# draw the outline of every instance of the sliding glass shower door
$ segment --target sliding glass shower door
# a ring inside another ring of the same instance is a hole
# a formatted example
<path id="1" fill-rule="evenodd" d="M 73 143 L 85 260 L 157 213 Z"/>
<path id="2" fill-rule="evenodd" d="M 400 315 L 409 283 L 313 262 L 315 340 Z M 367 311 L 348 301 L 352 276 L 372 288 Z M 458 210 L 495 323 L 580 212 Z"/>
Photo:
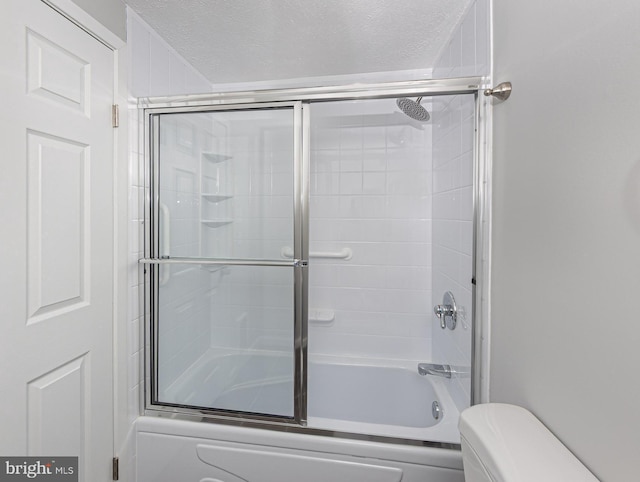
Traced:
<path id="1" fill-rule="evenodd" d="M 340 436 L 450 444 L 458 442 L 457 414 L 477 397 L 478 353 L 482 346 L 474 325 L 480 298 L 476 296 L 476 282 L 486 278 L 476 255 L 485 251 L 478 228 L 483 225 L 481 136 L 478 128 L 482 115 L 478 91 L 482 79 L 459 79 L 216 94 L 143 100 L 147 141 L 148 224 L 144 263 L 147 277 L 145 413 L 201 419 L 314 434 L 331 431 Z M 433 311 L 451 291 L 456 297 L 455 315 L 439 317 Z M 425 114 L 419 119 L 402 107 L 419 97 Z M 432 373 L 417 369 L 420 364 L 444 367 Z"/>
<path id="2" fill-rule="evenodd" d="M 301 333 L 301 290 L 302 242 L 296 218 L 300 216 L 300 128 L 301 108 L 298 102 L 217 108 L 154 109 L 148 118 L 151 141 L 152 236 L 150 248 L 153 316 L 152 331 L 151 403 L 197 410 L 220 410 L 232 415 L 249 413 L 270 418 L 303 421 L 305 408 L 294 400 L 295 385 L 301 383 L 302 362 L 298 350 Z"/>

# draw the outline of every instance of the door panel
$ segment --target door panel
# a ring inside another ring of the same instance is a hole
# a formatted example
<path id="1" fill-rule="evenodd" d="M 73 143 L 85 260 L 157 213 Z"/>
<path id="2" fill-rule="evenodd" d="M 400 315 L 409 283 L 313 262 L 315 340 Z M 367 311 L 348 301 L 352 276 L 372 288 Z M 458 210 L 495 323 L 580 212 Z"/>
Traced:
<path id="1" fill-rule="evenodd" d="M 0 185 L 0 219 L 3 227 L 0 284 L 3 300 L 0 310 L 1 335 L 0 342 L 0 398 L 3 404 L 0 413 L 0 453 L 7 455 L 79 455 L 79 480 L 110 480 L 109 463 L 113 450 L 112 332 L 113 294 L 113 136 L 110 113 L 113 96 L 113 52 L 39 0 L 9 0 L 4 2 L 0 25 L 2 48 L 0 90 L 5 114 L 0 117 L 3 151 Z"/>
<path id="2" fill-rule="evenodd" d="M 46 98 L 79 111 L 89 117 L 90 113 L 89 97 L 90 93 L 90 64 L 86 61 L 70 52 L 63 47 L 27 28 L 27 84 L 29 94 Z"/>
<path id="3" fill-rule="evenodd" d="M 69 312 L 89 305 L 90 264 L 88 258 L 90 237 L 87 231 L 89 227 L 89 146 L 43 133 L 28 131 L 27 136 L 28 236 L 28 323 L 54 318 L 63 312 Z"/>
<path id="4" fill-rule="evenodd" d="M 156 137 L 153 142 L 153 180 L 157 231 L 153 235 L 154 257 L 158 258 L 155 298 L 155 355 L 153 403 L 249 413 L 283 418 L 294 418 L 295 328 L 294 274 L 294 249 L 296 238 L 294 227 L 295 197 L 296 108 L 291 104 L 272 106 L 153 114 L 151 120 Z"/>
<path id="5" fill-rule="evenodd" d="M 28 454 L 50 453 L 54 446 L 55 453 L 76 454 L 86 459 L 86 447 L 83 441 L 92 435 L 88 432 L 90 425 L 87 419 L 89 412 L 85 406 L 85 402 L 90 399 L 90 395 L 85 392 L 90 385 L 87 377 L 89 365 L 89 355 L 84 355 L 46 374 L 27 383 L 28 401 L 27 415 L 28 437 Z"/>

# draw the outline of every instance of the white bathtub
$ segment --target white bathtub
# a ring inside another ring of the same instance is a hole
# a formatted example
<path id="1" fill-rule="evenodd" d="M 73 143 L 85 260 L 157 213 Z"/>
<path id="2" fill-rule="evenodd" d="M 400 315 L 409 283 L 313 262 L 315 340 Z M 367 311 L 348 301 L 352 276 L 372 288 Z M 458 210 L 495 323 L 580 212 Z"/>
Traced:
<path id="1" fill-rule="evenodd" d="M 316 433 L 306 433 L 301 428 L 273 430 L 243 426 L 233 422 L 216 423 L 180 420 L 169 414 L 140 417 L 136 422 L 136 466 L 138 482 L 327 482 L 463 482 L 461 452 L 451 445 L 437 446 L 419 441 L 459 443 L 457 424 L 458 413 L 445 388 L 445 380 L 419 376 L 413 363 L 399 362 L 393 366 L 376 364 L 374 360 L 368 360 L 314 356 L 309 363 L 309 385 L 308 426 Z M 223 356 L 208 354 L 161 394 L 165 401 L 198 405 L 212 402 L 219 408 L 242 409 L 266 413 L 291 411 L 292 391 L 290 378 L 291 358 L 273 353 L 260 355 L 230 354 Z M 438 421 L 431 416 L 431 404 L 437 400 L 445 413 Z M 373 440 L 360 436 L 344 437 L 345 432 L 395 438 Z M 261 397 L 265 389 L 270 396 Z"/>
<path id="2" fill-rule="evenodd" d="M 314 362 L 309 363 L 308 392 L 308 423 L 310 427 L 346 432 L 427 441 L 460 444 L 457 426 L 459 413 L 446 388 L 444 379 L 419 376 L 416 365 L 404 363 L 394 366 L 382 366 L 371 361 L 315 357 Z M 440 417 L 436 420 L 432 414 L 432 405 L 435 401 L 441 409 Z"/>
<path id="3" fill-rule="evenodd" d="M 447 391 L 444 379 L 420 376 L 417 372 L 417 363 L 399 362 L 390 366 L 387 360 L 384 365 L 373 360 L 312 356 L 308 366 L 308 427 L 341 432 L 459 444 L 459 434 L 457 429 L 458 411 Z M 290 356 L 274 353 L 217 355 L 212 352 L 203 357 L 178 381 L 160 393 L 161 402 L 267 414 L 287 415 L 293 413 L 293 388 L 291 379 L 292 361 Z M 436 420 L 432 414 L 432 405 L 435 401 L 440 406 L 440 417 Z"/>

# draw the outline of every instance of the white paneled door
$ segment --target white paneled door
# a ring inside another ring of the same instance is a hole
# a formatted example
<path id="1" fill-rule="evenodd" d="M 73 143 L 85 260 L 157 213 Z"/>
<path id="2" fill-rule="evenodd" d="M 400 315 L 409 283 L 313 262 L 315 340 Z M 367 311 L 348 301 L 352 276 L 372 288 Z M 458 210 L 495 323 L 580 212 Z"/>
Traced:
<path id="1" fill-rule="evenodd" d="M 0 119 L 0 294 L 0 455 L 79 456 L 79 480 L 95 482 L 111 480 L 110 468 L 113 451 L 112 340 L 113 292 L 113 132 L 110 116 L 114 85 L 114 52 L 39 0 L 3 0 L 0 21 L 0 93 L 2 112 Z"/>

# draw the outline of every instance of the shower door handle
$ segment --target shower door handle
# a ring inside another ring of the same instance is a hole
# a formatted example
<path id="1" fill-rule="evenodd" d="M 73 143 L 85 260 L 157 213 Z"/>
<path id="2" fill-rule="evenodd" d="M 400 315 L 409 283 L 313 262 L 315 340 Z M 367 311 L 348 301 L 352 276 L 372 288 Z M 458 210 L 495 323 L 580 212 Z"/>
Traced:
<path id="1" fill-rule="evenodd" d="M 168 208 L 164 203 L 160 202 L 159 204 L 160 212 L 162 219 L 162 224 L 160 244 L 160 259 L 170 259 L 170 212 Z M 171 266 L 159 266 L 160 274 L 159 279 L 159 283 L 161 286 L 166 284 L 169 281 Z"/>

